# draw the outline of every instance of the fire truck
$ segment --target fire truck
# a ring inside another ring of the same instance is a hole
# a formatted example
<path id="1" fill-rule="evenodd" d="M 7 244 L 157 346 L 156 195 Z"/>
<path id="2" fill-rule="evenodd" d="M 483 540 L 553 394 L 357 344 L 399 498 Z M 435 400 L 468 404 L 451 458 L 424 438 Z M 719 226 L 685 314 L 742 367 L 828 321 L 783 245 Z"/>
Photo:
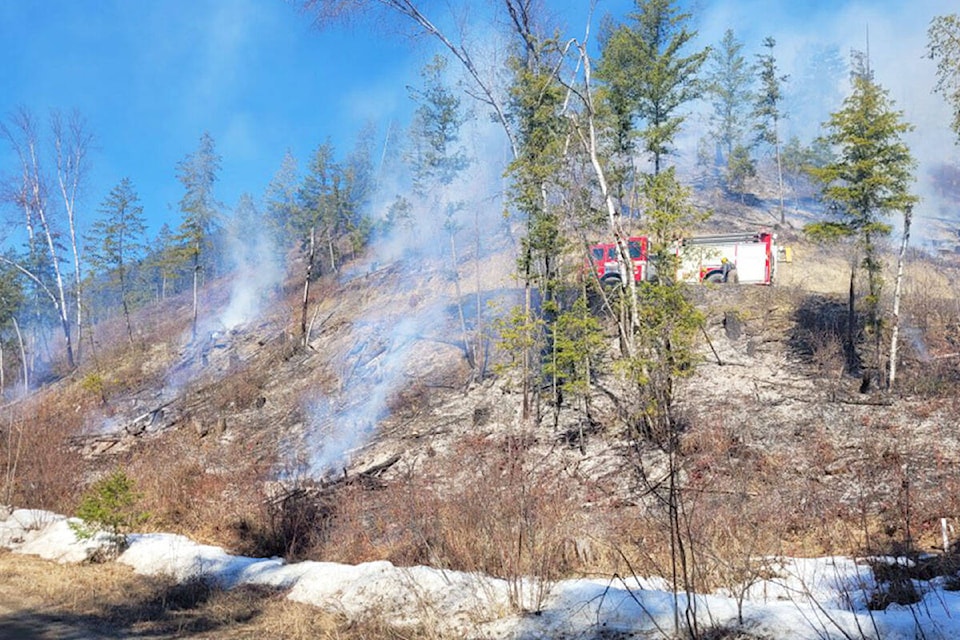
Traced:
<path id="1" fill-rule="evenodd" d="M 772 284 L 776 269 L 777 249 L 774 235 L 767 232 L 754 232 L 690 237 L 676 242 L 675 249 L 679 264 L 677 275 L 679 281 L 691 283 L 708 282 L 713 283 L 724 282 L 725 271 L 729 282 Z M 618 249 L 616 243 L 599 243 L 591 246 L 591 264 L 601 282 L 606 285 L 616 285 L 622 282 L 617 257 Z M 656 272 L 648 258 L 649 245 L 648 238 L 641 236 L 628 237 L 628 247 L 633 268 L 635 281 L 639 282 L 654 278 Z M 729 265 L 724 269 L 724 258 Z"/>
<path id="2" fill-rule="evenodd" d="M 618 248 L 616 243 L 601 243 L 590 246 L 592 267 L 596 270 L 597 276 L 603 285 L 616 285 L 622 282 L 618 261 Z M 649 276 L 648 251 L 648 238 L 641 236 L 628 237 L 627 245 L 634 271 L 634 279 L 639 282 L 646 280 Z"/>
<path id="3" fill-rule="evenodd" d="M 679 261 L 677 280 L 690 283 L 735 281 L 741 283 L 772 284 L 776 275 L 777 249 L 774 235 L 766 232 L 709 235 L 686 238 L 676 242 L 676 250 Z M 724 262 L 730 266 L 724 269 Z M 729 274 L 725 279 L 725 272 Z"/>

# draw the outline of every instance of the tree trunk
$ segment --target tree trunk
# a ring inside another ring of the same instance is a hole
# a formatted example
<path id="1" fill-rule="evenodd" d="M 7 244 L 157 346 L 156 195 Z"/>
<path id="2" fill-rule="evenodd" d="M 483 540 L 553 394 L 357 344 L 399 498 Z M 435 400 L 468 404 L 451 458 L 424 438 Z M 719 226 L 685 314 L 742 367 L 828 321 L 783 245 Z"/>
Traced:
<path id="1" fill-rule="evenodd" d="M 26 352 L 22 334 L 18 323 L 15 317 L 12 320 L 15 332 L 17 336 L 21 357 L 21 366 L 23 378 L 24 390 L 25 395 L 29 390 L 29 364 L 26 357 Z"/>
<path id="2" fill-rule="evenodd" d="M 315 226 L 310 228 L 310 235 L 306 269 L 305 267 L 303 294 L 301 309 L 301 324 L 300 322 L 302 346 L 307 348 L 309 341 L 307 326 L 307 320 L 309 300 L 310 285 L 316 253 L 315 241 L 316 237 Z"/>
<path id="3" fill-rule="evenodd" d="M 126 290 L 125 286 L 124 271 L 123 265 L 121 264 L 118 270 L 122 307 L 129 341 L 132 348 L 135 344 L 131 322 Z"/>
<path id="4" fill-rule="evenodd" d="M 461 332 L 461 338 L 463 345 L 464 353 L 471 371 L 476 370 L 476 362 L 466 325 L 465 318 L 458 265 L 458 258 L 456 248 L 456 244 L 455 233 L 451 231 L 450 236 L 452 266 L 454 279 L 455 293 L 457 301 L 457 307 Z"/>
<path id="5" fill-rule="evenodd" d="M 779 204 L 780 210 L 780 224 L 785 225 L 784 185 L 783 180 L 782 162 L 778 126 L 778 122 L 775 118 L 774 122 L 775 154 L 777 167 L 778 181 Z"/>
<path id="6" fill-rule="evenodd" d="M 192 322 L 192 338 L 195 342 L 197 338 L 198 305 L 199 307 L 198 295 L 200 268 L 199 257 L 200 253 L 199 241 L 194 258 L 192 290 L 193 305 Z"/>
<path id="7" fill-rule="evenodd" d="M 847 320 L 846 345 L 847 369 L 851 375 L 856 374 L 856 357 L 855 334 L 855 325 L 856 321 L 855 312 L 855 279 L 856 269 L 855 262 L 852 262 L 849 283 Z"/>
<path id="8" fill-rule="evenodd" d="M 475 208 L 474 220 L 475 224 L 475 258 L 474 267 L 476 312 L 475 321 L 475 335 L 474 352 L 477 365 L 474 375 L 476 380 L 481 380 L 485 377 L 486 360 L 486 353 L 484 344 L 483 329 L 480 259 L 482 250 L 479 208 Z"/>
<path id="9" fill-rule="evenodd" d="M 338 265 L 336 257 L 336 252 L 334 238 L 332 230 L 328 226 L 327 231 L 327 241 L 330 264 L 330 270 L 336 274 L 338 271 Z"/>
<path id="10" fill-rule="evenodd" d="M 590 86 L 590 70 L 589 57 L 584 49 L 580 53 L 584 63 L 584 69 L 586 88 L 586 98 L 588 102 L 588 136 L 584 137 L 578 129 L 582 142 L 589 154 L 592 167 L 597 178 L 606 208 L 609 228 L 618 245 L 618 267 L 622 276 L 621 281 L 628 298 L 626 309 L 628 314 L 627 322 L 618 322 L 620 341 L 624 348 L 624 356 L 631 357 L 634 352 L 634 337 L 638 327 L 637 290 L 634 274 L 633 262 L 629 253 L 628 241 L 623 231 L 621 213 L 617 208 L 613 195 L 610 191 L 599 156 Z"/>
<path id="11" fill-rule="evenodd" d="M 898 344 L 900 321 L 900 306 L 905 258 L 909 237 L 912 214 L 912 209 L 908 208 L 904 213 L 904 226 L 902 239 L 898 257 L 898 261 L 892 313 L 892 331 L 889 355 L 889 373 L 887 383 L 887 389 L 892 389 L 895 383 L 897 371 Z"/>
<path id="12" fill-rule="evenodd" d="M 55 112 L 52 117 L 52 126 L 56 151 L 57 179 L 67 216 L 74 272 L 76 327 L 77 331 L 76 360 L 80 362 L 82 345 L 83 311 L 82 292 L 83 288 L 82 270 L 77 232 L 76 211 L 76 199 L 85 168 L 84 163 L 90 138 L 79 115 L 75 112 L 68 118 L 66 130 L 60 113 Z"/>

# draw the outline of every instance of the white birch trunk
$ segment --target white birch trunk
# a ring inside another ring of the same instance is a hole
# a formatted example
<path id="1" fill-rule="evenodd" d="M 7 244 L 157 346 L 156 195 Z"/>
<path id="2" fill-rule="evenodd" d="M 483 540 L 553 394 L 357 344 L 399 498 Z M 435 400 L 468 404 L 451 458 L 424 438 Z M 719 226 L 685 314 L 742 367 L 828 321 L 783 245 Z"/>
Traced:
<path id="1" fill-rule="evenodd" d="M 77 235 L 76 208 L 76 199 L 84 169 L 84 159 L 86 155 L 89 137 L 84 131 L 83 123 L 77 114 L 72 115 L 67 124 L 68 130 L 65 134 L 60 113 L 54 113 L 52 120 L 52 126 L 54 134 L 57 159 L 57 171 L 58 183 L 67 216 L 74 270 L 76 329 L 77 342 L 76 359 L 80 360 L 82 341 L 83 315 L 82 272 L 80 250 Z"/>
<path id="2" fill-rule="evenodd" d="M 587 118 L 588 138 L 584 139 L 581 131 L 581 139 L 589 154 L 592 167 L 597 178 L 606 209 L 610 230 L 618 244 L 618 265 L 628 292 L 628 305 L 629 317 L 625 328 L 620 322 L 621 339 L 626 349 L 625 356 L 630 357 L 634 354 L 634 337 L 638 328 L 637 291 L 632 260 L 629 253 L 628 241 L 623 231 L 621 215 L 617 208 L 605 177 L 605 173 L 599 158 L 590 85 L 591 77 L 591 68 L 585 47 L 581 46 L 581 58 L 584 64 L 585 100 L 587 104 Z"/>
<path id="3" fill-rule="evenodd" d="M 904 230 L 899 253 L 892 314 L 893 315 L 889 362 L 888 389 L 892 389 L 895 383 L 897 368 L 898 345 L 900 322 L 900 303 L 902 291 L 902 284 L 906 249 L 908 244 L 912 214 L 912 210 L 908 208 L 904 213 Z"/>

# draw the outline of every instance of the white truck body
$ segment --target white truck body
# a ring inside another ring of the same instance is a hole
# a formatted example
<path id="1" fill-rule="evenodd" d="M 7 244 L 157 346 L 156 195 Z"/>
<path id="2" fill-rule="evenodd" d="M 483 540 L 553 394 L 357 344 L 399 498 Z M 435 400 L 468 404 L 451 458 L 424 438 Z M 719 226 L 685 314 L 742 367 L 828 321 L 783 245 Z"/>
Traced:
<path id="1" fill-rule="evenodd" d="M 777 251 L 774 235 L 766 232 L 748 233 L 724 234 L 686 238 L 677 242 L 677 255 L 680 262 L 677 276 L 680 281 L 692 283 L 705 282 L 724 282 L 723 257 L 735 268 L 735 274 L 731 274 L 730 280 L 741 283 L 764 284 L 773 284 L 776 269 Z"/>

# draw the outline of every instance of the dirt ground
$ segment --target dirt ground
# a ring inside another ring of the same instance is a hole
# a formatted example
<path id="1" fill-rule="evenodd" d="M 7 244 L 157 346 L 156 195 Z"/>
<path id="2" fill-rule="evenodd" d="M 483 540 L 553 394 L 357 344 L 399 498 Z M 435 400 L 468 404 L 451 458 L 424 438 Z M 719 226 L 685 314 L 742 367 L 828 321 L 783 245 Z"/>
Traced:
<path id="1" fill-rule="evenodd" d="M 347 638 L 339 621 L 314 608 L 287 600 L 281 592 L 263 589 L 238 589 L 226 591 L 201 585 L 178 585 L 164 579 L 138 576 L 128 567 L 114 563 L 66 565 L 0 550 L 0 639 L 23 640 L 98 640 L 128 638 L 155 640 L 174 638 L 241 640 L 267 638 Z"/>

